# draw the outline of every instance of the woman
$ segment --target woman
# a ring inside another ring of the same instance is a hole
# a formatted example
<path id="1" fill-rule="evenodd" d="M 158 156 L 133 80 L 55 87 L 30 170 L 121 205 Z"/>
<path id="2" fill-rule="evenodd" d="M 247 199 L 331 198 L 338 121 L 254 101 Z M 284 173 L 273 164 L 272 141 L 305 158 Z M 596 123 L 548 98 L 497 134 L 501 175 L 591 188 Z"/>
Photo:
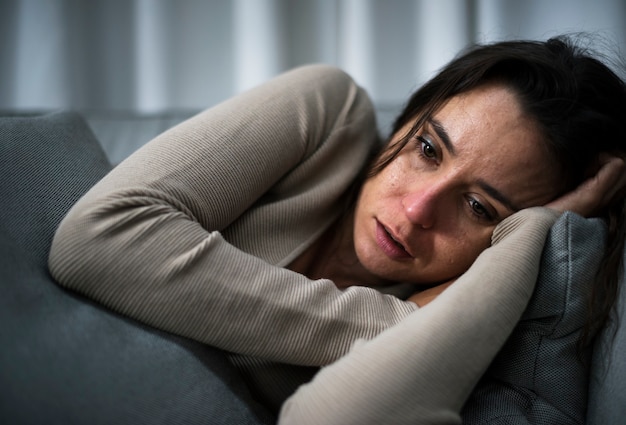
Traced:
<path id="1" fill-rule="evenodd" d="M 398 119 L 390 142 L 380 151 L 373 110 L 367 95 L 340 71 L 322 65 L 298 69 L 205 112 L 158 137 L 121 164 L 77 203 L 59 228 L 51 249 L 50 270 L 60 283 L 144 323 L 227 350 L 258 398 L 276 410 L 292 395 L 280 414 L 284 423 L 379 423 L 385 421 L 458 422 L 458 412 L 473 386 L 517 322 L 531 294 L 545 237 L 560 211 L 568 209 L 586 215 L 618 211 L 618 222 L 623 219 L 616 192 L 623 187 L 626 96 L 623 83 L 602 65 L 583 56 L 559 40 L 542 43 L 505 43 L 479 48 L 458 58 L 413 96 Z M 317 369 L 332 362 L 309 384 L 293 394 Z"/>

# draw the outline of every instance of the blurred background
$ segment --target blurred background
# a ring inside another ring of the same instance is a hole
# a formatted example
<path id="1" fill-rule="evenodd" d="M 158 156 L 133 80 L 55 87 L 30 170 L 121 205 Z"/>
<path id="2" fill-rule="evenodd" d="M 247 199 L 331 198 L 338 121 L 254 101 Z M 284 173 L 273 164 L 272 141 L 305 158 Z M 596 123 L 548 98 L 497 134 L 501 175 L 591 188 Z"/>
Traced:
<path id="1" fill-rule="evenodd" d="M 589 32 L 604 40 L 601 48 L 609 49 L 611 55 L 626 48 L 626 0 L 157 0 L 0 0 L 0 110 L 21 110 L 77 109 L 91 111 L 130 111 L 141 114 L 159 113 L 165 111 L 194 111 L 211 106 L 243 90 L 260 83 L 285 70 L 306 63 L 322 62 L 336 65 L 348 71 L 370 94 L 381 113 L 393 114 L 415 88 L 469 43 L 521 38 L 543 39 L 562 33 Z"/>

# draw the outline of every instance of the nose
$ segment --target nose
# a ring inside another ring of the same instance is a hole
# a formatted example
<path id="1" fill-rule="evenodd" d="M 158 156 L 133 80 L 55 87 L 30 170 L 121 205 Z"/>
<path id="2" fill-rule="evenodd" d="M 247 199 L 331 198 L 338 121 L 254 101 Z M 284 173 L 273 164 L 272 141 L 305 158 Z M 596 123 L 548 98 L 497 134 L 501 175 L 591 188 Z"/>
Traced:
<path id="1" fill-rule="evenodd" d="M 435 225 L 444 194 L 443 187 L 439 185 L 433 186 L 417 188 L 408 192 L 401 201 L 406 215 L 410 222 L 425 229 L 430 229 Z"/>

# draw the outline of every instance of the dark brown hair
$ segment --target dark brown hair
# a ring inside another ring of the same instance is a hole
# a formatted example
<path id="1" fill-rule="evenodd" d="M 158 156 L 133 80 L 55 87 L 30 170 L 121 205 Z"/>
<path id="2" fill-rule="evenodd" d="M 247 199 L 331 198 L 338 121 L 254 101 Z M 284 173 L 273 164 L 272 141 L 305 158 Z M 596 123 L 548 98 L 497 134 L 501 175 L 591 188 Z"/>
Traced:
<path id="1" fill-rule="evenodd" d="M 626 85 L 612 70 L 587 49 L 579 46 L 569 37 L 560 37 L 544 41 L 510 41 L 474 46 L 465 51 L 446 66 L 432 79 L 413 94 L 393 125 L 392 135 L 413 121 L 412 130 L 404 137 L 382 149 L 368 171 L 372 177 L 390 163 L 424 123 L 450 98 L 488 83 L 496 82 L 504 84 L 515 92 L 525 113 L 537 123 L 563 177 L 563 192 L 570 191 L 597 170 L 600 153 L 615 153 L 623 155 L 626 151 Z M 607 207 L 602 215 L 606 219 L 609 231 L 605 255 L 592 290 L 589 319 L 581 340 L 586 344 L 597 330 L 607 322 L 617 295 L 626 230 L 624 198 Z"/>

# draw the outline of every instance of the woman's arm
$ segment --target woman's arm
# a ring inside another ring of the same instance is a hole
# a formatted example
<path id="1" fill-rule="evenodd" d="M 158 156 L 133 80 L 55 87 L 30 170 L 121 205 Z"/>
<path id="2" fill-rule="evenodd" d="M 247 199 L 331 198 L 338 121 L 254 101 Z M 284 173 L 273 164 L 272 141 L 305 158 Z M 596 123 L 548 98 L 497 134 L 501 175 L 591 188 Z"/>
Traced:
<path id="1" fill-rule="evenodd" d="M 369 338 L 396 323 L 416 308 L 412 305 L 363 287 L 340 292 L 330 280 L 311 281 L 298 274 L 276 266 L 297 250 L 303 239 L 322 231 L 335 216 L 326 212 L 340 210 L 340 202 L 377 139 L 373 110 L 367 95 L 343 72 L 326 66 L 312 66 L 293 71 L 207 111 L 156 138 L 117 167 L 77 203 L 62 223 L 53 241 L 49 263 L 52 275 L 64 286 L 80 292 L 118 312 L 155 327 L 228 350 L 282 362 L 311 365 L 324 365 L 345 354 L 355 338 Z"/>
<path id="2" fill-rule="evenodd" d="M 478 380 L 506 340 L 521 316 L 533 291 L 545 238 L 558 214 L 543 207 L 522 211 L 508 218 L 497 227 L 493 237 L 494 245 L 482 253 L 470 269 L 434 300 L 370 341 L 358 343 L 348 355 L 320 371 L 312 382 L 301 387 L 282 407 L 280 424 L 356 424 L 371 423 L 416 424 L 448 424 L 461 423 L 459 411 Z"/>
<path id="3" fill-rule="evenodd" d="M 335 425 L 371 423 L 416 424 L 461 424 L 460 410 L 477 382 L 511 333 L 525 309 L 534 289 L 546 235 L 562 211 L 572 211 L 589 216 L 598 212 L 622 193 L 626 184 L 625 163 L 623 158 L 608 155 L 602 159 L 598 172 L 574 190 L 553 201 L 544 208 L 534 208 L 520 211 L 499 224 L 492 237 L 492 247 L 483 252 L 469 270 L 428 304 L 370 341 L 357 344 L 351 352 L 334 364 L 322 369 L 311 383 L 301 387 L 283 406 L 279 423 L 284 424 L 331 424 Z"/>

